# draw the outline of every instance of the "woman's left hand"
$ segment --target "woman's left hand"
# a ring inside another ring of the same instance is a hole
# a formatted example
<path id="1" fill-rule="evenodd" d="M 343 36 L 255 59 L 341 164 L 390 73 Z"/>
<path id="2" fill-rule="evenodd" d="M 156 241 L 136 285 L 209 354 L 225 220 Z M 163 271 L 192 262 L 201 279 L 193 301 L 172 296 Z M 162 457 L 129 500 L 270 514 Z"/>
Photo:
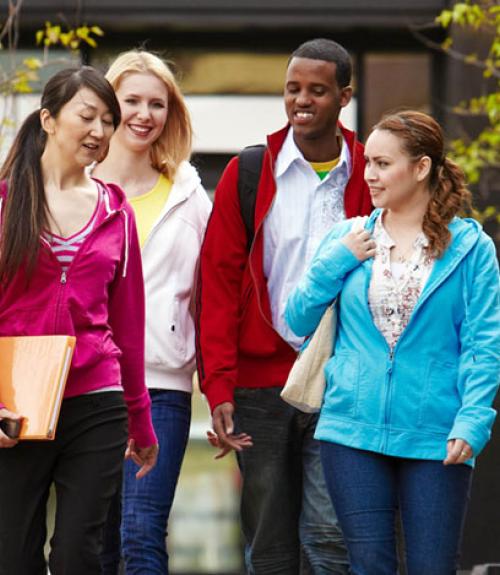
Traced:
<path id="1" fill-rule="evenodd" d="M 452 439 L 447 442 L 447 457 L 443 460 L 444 465 L 462 464 L 473 457 L 473 451 L 470 445 L 464 440 L 456 438 L 458 439 Z"/>
<path id="2" fill-rule="evenodd" d="M 125 459 L 132 459 L 140 468 L 136 474 L 136 479 L 139 479 L 143 477 L 153 469 L 156 464 L 159 450 L 158 444 L 156 444 L 142 448 L 137 447 L 134 439 L 129 439 L 125 455 Z"/>

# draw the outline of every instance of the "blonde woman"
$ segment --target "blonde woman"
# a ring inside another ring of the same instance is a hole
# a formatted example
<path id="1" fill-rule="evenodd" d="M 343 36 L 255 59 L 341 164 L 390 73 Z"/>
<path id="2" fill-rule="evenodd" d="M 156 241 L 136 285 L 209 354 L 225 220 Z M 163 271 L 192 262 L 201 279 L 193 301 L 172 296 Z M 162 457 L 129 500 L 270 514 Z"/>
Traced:
<path id="1" fill-rule="evenodd" d="M 93 174 L 103 180 L 118 183 L 124 190 L 135 212 L 141 245 L 146 299 L 146 383 L 151 395 L 153 422 L 161 448 L 155 473 L 136 482 L 137 465 L 129 460 L 125 462 L 122 503 L 121 543 L 127 573 L 146 572 L 150 575 L 168 574 L 168 557 L 165 543 L 168 518 L 188 438 L 191 410 L 192 378 L 195 366 L 194 327 L 191 306 L 198 256 L 211 204 L 195 169 L 188 161 L 191 153 L 192 128 L 187 108 L 173 74 L 166 63 L 154 54 L 143 51 L 130 51 L 120 55 L 112 64 L 106 76 L 114 88 L 121 107 L 122 120 L 111 142 L 107 156 L 94 170 Z M 108 542 L 114 528 L 117 540 L 117 520 L 113 528 L 112 509 L 106 536 Z M 102 559 L 105 572 L 112 573 L 105 564 L 113 554 L 104 552 Z"/>

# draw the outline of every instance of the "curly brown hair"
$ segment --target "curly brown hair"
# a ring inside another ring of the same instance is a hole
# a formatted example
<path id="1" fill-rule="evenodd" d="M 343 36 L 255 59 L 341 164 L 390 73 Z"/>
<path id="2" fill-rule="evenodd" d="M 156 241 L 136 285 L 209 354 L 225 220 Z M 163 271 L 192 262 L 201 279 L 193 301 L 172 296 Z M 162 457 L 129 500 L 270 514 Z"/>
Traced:
<path id="1" fill-rule="evenodd" d="M 424 156 L 429 157 L 432 162 L 429 178 L 429 188 L 431 197 L 423 221 L 423 231 L 429 241 L 429 250 L 434 257 L 438 258 L 442 256 L 451 239 L 448 225 L 456 215 L 471 210 L 471 194 L 467 187 L 464 173 L 457 164 L 445 156 L 443 132 L 437 121 L 427 114 L 417 111 L 407 110 L 389 114 L 383 117 L 371 130 L 387 130 L 401 139 L 404 150 L 413 161 L 417 161 Z"/>

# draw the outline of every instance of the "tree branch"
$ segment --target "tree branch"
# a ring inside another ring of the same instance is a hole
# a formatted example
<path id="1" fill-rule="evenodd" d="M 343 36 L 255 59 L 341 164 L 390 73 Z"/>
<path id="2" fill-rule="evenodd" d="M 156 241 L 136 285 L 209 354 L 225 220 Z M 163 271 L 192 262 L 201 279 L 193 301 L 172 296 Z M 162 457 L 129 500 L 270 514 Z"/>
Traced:
<path id="1" fill-rule="evenodd" d="M 464 63 L 470 65 L 477 67 L 483 70 L 489 70 L 493 76 L 500 79 L 500 70 L 487 64 L 480 60 L 471 60 L 469 56 L 451 48 L 445 48 L 439 43 L 431 40 L 420 31 L 422 27 L 416 26 L 410 26 L 409 28 L 411 33 L 421 42 L 428 47 L 446 54 L 451 57 Z"/>

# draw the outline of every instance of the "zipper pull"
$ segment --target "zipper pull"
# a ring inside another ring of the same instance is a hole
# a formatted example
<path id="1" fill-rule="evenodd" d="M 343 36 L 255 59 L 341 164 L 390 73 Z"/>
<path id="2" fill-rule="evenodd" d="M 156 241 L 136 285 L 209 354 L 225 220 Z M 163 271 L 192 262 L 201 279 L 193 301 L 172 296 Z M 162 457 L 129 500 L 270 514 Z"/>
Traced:
<path id="1" fill-rule="evenodd" d="M 62 271 L 61 277 L 60 279 L 60 283 L 62 284 L 66 284 L 67 280 L 67 278 L 66 271 Z"/>

